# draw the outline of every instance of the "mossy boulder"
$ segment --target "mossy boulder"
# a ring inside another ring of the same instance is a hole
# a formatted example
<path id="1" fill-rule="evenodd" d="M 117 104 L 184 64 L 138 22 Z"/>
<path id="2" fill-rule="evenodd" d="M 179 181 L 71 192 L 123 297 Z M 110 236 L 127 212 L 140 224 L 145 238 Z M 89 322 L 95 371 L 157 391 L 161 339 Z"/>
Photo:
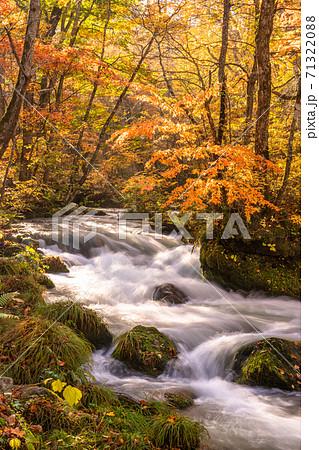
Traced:
<path id="1" fill-rule="evenodd" d="M 186 392 L 165 392 L 164 395 L 169 405 L 181 410 L 186 409 L 194 405 L 194 401 L 190 394 Z"/>
<path id="2" fill-rule="evenodd" d="M 228 288 L 246 293 L 261 291 L 273 296 L 284 295 L 300 298 L 301 287 L 300 274 L 300 262 L 297 249 L 293 254 L 289 255 L 283 249 L 261 241 L 247 241 L 245 244 L 243 240 L 228 239 L 228 240 L 216 242 L 209 240 L 203 241 L 201 246 L 200 257 L 202 271 L 205 278 L 211 281 L 215 281 Z"/>
<path id="3" fill-rule="evenodd" d="M 235 361 L 233 369 L 235 373 L 235 379 L 237 383 L 253 386 L 260 386 L 268 388 L 277 388 L 290 391 L 300 391 L 301 383 L 301 378 L 300 374 L 301 366 L 301 349 L 300 342 L 287 340 L 278 338 L 268 338 L 245 346 L 238 351 L 235 356 Z"/>
<path id="4" fill-rule="evenodd" d="M 61 301 L 49 304 L 39 305 L 37 312 L 44 317 L 64 324 L 86 338 L 96 349 L 109 348 L 112 343 L 112 335 L 109 331 L 107 325 L 101 316 L 91 309 L 84 306 L 77 302 L 67 301 Z"/>
<path id="5" fill-rule="evenodd" d="M 131 330 L 125 333 L 118 338 L 116 347 L 112 354 L 114 358 L 125 363 L 130 368 L 152 376 L 157 376 L 163 373 L 167 363 L 172 359 L 177 357 L 177 351 L 174 345 L 170 339 L 154 327 L 147 327 L 138 325 Z"/>
<path id="6" fill-rule="evenodd" d="M 44 260 L 45 269 L 47 273 L 67 273 L 70 271 L 69 270 L 66 265 L 61 259 L 60 257 L 48 256 L 50 257 L 45 257 Z"/>

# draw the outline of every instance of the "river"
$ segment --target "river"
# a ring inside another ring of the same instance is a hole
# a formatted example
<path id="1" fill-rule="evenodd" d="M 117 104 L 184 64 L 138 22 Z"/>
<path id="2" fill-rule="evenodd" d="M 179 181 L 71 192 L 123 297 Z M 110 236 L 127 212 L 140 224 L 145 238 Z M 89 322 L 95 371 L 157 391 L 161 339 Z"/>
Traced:
<path id="1" fill-rule="evenodd" d="M 80 301 L 105 317 L 112 333 L 115 337 L 137 325 L 154 326 L 171 338 L 177 346 L 180 357 L 156 379 L 132 372 L 111 357 L 114 346 L 106 352 L 101 350 L 95 352 L 93 373 L 97 381 L 140 399 L 161 398 L 161 393 L 174 390 L 187 390 L 196 397 L 195 405 L 186 413 L 203 423 L 210 433 L 210 440 L 204 448 L 225 450 L 272 449 L 288 450 L 300 449 L 300 393 L 238 385 L 232 382 L 231 368 L 236 351 L 244 344 L 258 340 L 262 336 L 300 340 L 300 302 L 286 297 L 270 298 L 257 294 L 245 297 L 238 293 L 226 291 L 216 284 L 207 282 L 201 278 L 198 249 L 182 243 L 180 237 L 156 239 L 152 233 L 144 234 L 137 223 L 128 223 L 126 241 L 118 238 L 116 211 L 105 211 L 105 215 L 94 218 L 97 229 L 96 235 L 85 244 L 82 238 L 90 231 L 92 223 L 88 220 L 81 229 L 80 251 L 73 251 L 69 247 L 53 242 L 50 219 L 40 219 L 21 224 L 20 228 L 40 240 L 42 250 L 45 254 L 58 255 L 66 262 L 70 270 L 68 274 L 50 275 L 57 287 L 46 295 L 49 302 L 62 298 Z M 152 292 L 157 285 L 168 282 L 175 284 L 191 298 L 187 304 L 169 305 L 152 300 Z"/>

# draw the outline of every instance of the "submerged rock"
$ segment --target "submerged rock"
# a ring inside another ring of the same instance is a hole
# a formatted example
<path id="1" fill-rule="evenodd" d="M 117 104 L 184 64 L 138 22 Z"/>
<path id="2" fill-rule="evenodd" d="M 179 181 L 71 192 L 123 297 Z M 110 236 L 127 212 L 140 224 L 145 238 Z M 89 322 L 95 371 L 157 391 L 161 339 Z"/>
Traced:
<path id="1" fill-rule="evenodd" d="M 300 342 L 287 340 L 278 338 L 268 338 L 245 346 L 238 351 L 235 356 L 235 361 L 233 369 L 235 373 L 235 379 L 237 383 L 270 388 L 277 388 L 290 391 L 300 391 L 301 385 L 301 378 L 300 374 L 301 366 L 301 349 Z"/>
<path id="2" fill-rule="evenodd" d="M 116 359 L 123 362 L 132 369 L 154 376 L 160 375 L 164 370 L 169 360 L 177 357 L 177 351 L 171 340 L 166 336 L 153 327 L 136 326 L 133 329 L 119 337 L 117 345 L 112 355 Z"/>
<path id="3" fill-rule="evenodd" d="M 49 256 L 49 257 L 44 258 L 44 263 L 46 267 L 46 272 L 51 273 L 66 273 L 70 272 L 66 265 L 61 259 L 60 257 Z"/>
<path id="4" fill-rule="evenodd" d="M 167 302 L 168 303 L 177 304 L 181 304 L 186 303 L 189 299 L 189 297 L 185 294 L 178 288 L 177 287 L 170 283 L 166 283 L 158 286 L 154 289 L 153 294 L 153 300 L 163 300 Z"/>

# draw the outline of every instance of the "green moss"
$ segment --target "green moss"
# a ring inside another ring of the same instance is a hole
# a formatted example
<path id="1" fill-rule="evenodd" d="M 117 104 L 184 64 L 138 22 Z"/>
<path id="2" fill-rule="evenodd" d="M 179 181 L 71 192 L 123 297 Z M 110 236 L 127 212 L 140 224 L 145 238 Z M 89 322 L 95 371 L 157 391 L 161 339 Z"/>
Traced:
<path id="1" fill-rule="evenodd" d="M 84 306 L 77 302 L 67 301 L 61 301 L 53 303 L 41 305 L 37 308 L 38 313 L 44 317 L 56 321 L 56 320 L 68 326 L 86 338 L 96 348 L 109 348 L 112 342 L 112 336 L 108 329 L 107 325 L 102 318 L 93 310 Z"/>
<path id="2" fill-rule="evenodd" d="M 194 404 L 194 401 L 189 394 L 185 393 L 171 392 L 167 392 L 163 394 L 167 400 L 168 404 L 178 409 L 182 410 L 188 408 Z"/>
<path id="3" fill-rule="evenodd" d="M 292 260 L 278 255 L 274 256 L 274 252 L 267 254 L 270 251 L 268 245 L 265 254 L 256 253 L 253 247 L 243 251 L 240 245 L 230 245 L 205 241 L 201 247 L 200 259 L 204 277 L 209 280 L 216 281 L 225 287 L 246 292 L 257 291 L 263 291 L 271 295 L 285 295 L 300 298 L 301 285 L 300 278 L 300 264 L 298 260 Z"/>
<path id="4" fill-rule="evenodd" d="M 177 357 L 177 352 L 175 347 L 171 340 L 166 336 L 153 327 L 136 326 L 133 329 L 119 337 L 117 345 L 112 355 L 116 359 L 120 360 L 126 364 L 131 368 L 148 374 L 154 376 L 160 375 L 164 370 L 168 361 Z"/>
<path id="5" fill-rule="evenodd" d="M 268 338 L 270 339 L 258 341 L 256 344 L 245 346 L 236 353 L 234 369 L 237 383 L 242 384 L 247 384 L 253 386 L 261 386 L 269 388 L 277 388 L 292 391 L 300 391 L 301 381 L 300 375 L 301 365 L 301 351 L 299 342 L 276 338 Z"/>

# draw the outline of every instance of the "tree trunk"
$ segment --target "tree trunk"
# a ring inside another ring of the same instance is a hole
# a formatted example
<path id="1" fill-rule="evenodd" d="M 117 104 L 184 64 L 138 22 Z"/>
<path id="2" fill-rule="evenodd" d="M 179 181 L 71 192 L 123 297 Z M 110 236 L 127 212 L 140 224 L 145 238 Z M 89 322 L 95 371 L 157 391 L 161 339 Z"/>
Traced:
<path id="1" fill-rule="evenodd" d="M 256 49 L 254 55 L 253 67 L 248 77 L 247 88 L 246 116 L 245 123 L 245 127 L 243 143 L 247 146 L 250 142 L 251 136 L 251 125 L 253 113 L 254 99 L 255 87 L 257 80 L 257 64 Z M 260 11 L 259 10 L 259 0 L 255 0 L 255 30 L 258 26 L 258 20 Z"/>
<path id="2" fill-rule="evenodd" d="M 299 79 L 298 85 L 298 89 L 296 99 L 293 116 L 290 128 L 290 132 L 288 142 L 287 158 L 286 163 L 285 172 L 283 180 L 282 185 L 277 195 L 275 203 L 276 205 L 280 206 L 288 184 L 289 176 L 291 167 L 293 152 L 293 147 L 294 135 L 298 118 L 300 117 L 301 105 L 301 80 Z"/>
<path id="3" fill-rule="evenodd" d="M 228 43 L 229 21 L 230 17 L 230 9 L 231 7 L 230 0 L 224 0 L 223 24 L 222 27 L 222 44 L 219 59 L 219 63 L 218 78 L 220 86 L 220 107 L 219 122 L 217 142 L 220 146 L 221 145 L 226 124 L 226 81 L 225 68 L 227 51 Z"/>
<path id="4" fill-rule="evenodd" d="M 34 47 L 40 20 L 40 0 L 30 0 L 30 6 L 27 26 L 22 57 L 17 81 L 8 107 L 0 122 L 0 159 L 1 159 L 10 141 L 14 136 L 18 121 L 24 97 L 31 78 L 34 51 Z"/>
<path id="5" fill-rule="evenodd" d="M 23 122 L 22 126 L 23 142 L 20 159 L 20 164 L 19 181 L 25 181 L 29 179 L 28 170 L 28 155 L 30 151 L 32 145 L 33 139 L 33 130 L 30 126 L 28 116 Z M 34 96 L 32 91 L 27 91 L 25 95 L 25 100 L 23 108 L 25 112 L 29 113 L 33 110 L 32 106 L 34 101 Z"/>
<path id="6" fill-rule="evenodd" d="M 257 69 L 259 86 L 258 95 L 257 118 L 255 140 L 255 153 L 264 157 L 265 159 L 269 159 L 268 138 L 269 116 L 269 111 L 271 100 L 271 69 L 269 45 L 273 27 L 273 21 L 276 5 L 275 0 L 262 0 L 260 15 L 256 40 L 256 49 Z"/>

